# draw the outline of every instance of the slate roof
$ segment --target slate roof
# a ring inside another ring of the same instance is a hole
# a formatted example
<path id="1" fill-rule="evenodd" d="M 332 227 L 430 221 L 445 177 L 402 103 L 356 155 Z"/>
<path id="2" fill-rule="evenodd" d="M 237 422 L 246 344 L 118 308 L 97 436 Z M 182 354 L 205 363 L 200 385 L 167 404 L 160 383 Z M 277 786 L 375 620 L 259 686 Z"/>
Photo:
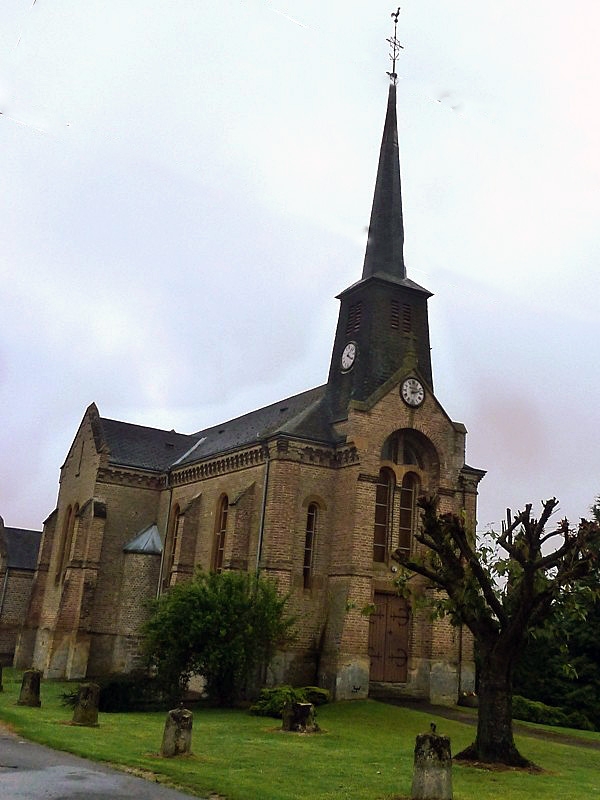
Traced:
<path id="1" fill-rule="evenodd" d="M 364 280 L 372 275 L 381 274 L 402 279 L 407 277 L 403 254 L 404 233 L 397 125 L 396 98 L 396 87 L 393 82 L 389 87 L 388 102 L 381 146 L 362 276 Z"/>
<path id="2" fill-rule="evenodd" d="M 301 393 L 190 435 L 147 427 L 103 418 L 99 419 L 101 440 L 107 446 L 111 464 L 163 472 L 171 467 L 193 463 L 199 460 L 252 444 L 268 436 L 279 432 L 325 443 L 335 443 L 335 436 L 328 422 L 328 414 L 322 406 L 327 386 L 323 385 Z"/>
<path id="3" fill-rule="evenodd" d="M 379 270 L 366 278 L 362 278 L 343 290 L 337 297 L 338 299 L 360 286 L 365 284 L 369 280 L 377 279 L 381 281 L 385 281 L 388 284 L 392 284 L 424 294 L 428 297 L 432 297 L 433 293 L 421 286 L 411 279 L 407 277 L 399 278 L 380 271 Z"/>
<path id="4" fill-rule="evenodd" d="M 42 533 L 39 531 L 9 527 L 4 527 L 4 533 L 7 556 L 7 566 L 12 569 L 35 570 Z"/>
<path id="5" fill-rule="evenodd" d="M 112 464 L 135 467 L 160 472 L 165 471 L 176 460 L 185 454 L 197 442 L 197 437 L 170 431 L 168 431 L 102 418 L 100 420 L 102 439 L 108 447 Z"/>
<path id="6" fill-rule="evenodd" d="M 153 554 L 158 554 L 162 553 L 162 541 L 156 524 L 152 524 L 143 530 L 123 546 L 124 552 L 132 553 Z"/>
<path id="7" fill-rule="evenodd" d="M 198 446 L 178 463 L 182 464 L 191 463 L 204 458 L 252 444 L 270 435 L 281 432 L 294 436 L 330 443 L 334 441 L 333 433 L 321 404 L 325 394 L 326 384 L 306 391 L 228 421 L 197 432 L 194 436 L 200 439 Z"/>

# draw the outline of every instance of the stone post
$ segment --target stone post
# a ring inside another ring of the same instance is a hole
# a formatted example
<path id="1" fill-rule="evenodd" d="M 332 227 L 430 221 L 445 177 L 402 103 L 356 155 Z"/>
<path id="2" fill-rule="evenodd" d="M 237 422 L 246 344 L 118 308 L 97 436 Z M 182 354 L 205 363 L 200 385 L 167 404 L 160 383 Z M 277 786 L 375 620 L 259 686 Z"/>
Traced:
<path id="1" fill-rule="evenodd" d="M 2 672 L 3 668 L 1 664 L 0 667 L 0 692 L 3 692 L 3 677 Z"/>
<path id="2" fill-rule="evenodd" d="M 411 800 L 452 800 L 452 765 L 450 740 L 448 736 L 444 736 L 436 734 L 436 725 L 431 723 L 431 733 L 421 734 L 416 737 L 414 756 L 414 767 Z"/>
<path id="3" fill-rule="evenodd" d="M 34 707 L 41 707 L 40 694 L 41 671 L 30 669 L 23 673 L 20 695 L 17 704 L 20 705 Z"/>
<path id="4" fill-rule="evenodd" d="M 166 719 L 161 750 L 162 757 L 170 757 L 190 754 L 191 750 L 191 744 L 193 720 L 193 716 L 192 712 L 184 708 L 182 703 L 179 708 L 169 711 Z"/>
<path id="5" fill-rule="evenodd" d="M 74 709 L 73 719 L 72 721 L 74 725 L 94 727 L 98 726 L 98 714 L 100 687 L 98 684 L 90 682 L 81 684 L 78 691 L 77 702 Z"/>

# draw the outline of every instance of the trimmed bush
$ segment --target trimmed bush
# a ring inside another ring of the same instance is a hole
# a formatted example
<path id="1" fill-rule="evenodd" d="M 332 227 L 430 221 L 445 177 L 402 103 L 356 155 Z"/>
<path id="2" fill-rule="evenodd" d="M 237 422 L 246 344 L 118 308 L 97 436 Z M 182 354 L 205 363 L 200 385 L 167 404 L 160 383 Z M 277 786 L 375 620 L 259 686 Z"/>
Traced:
<path id="1" fill-rule="evenodd" d="M 256 702 L 249 709 L 251 714 L 262 716 L 267 716 L 277 718 L 282 718 L 283 711 L 285 707 L 289 706 L 294 702 L 305 702 L 304 692 L 300 689 L 296 689 L 288 685 L 284 685 L 272 688 L 262 689 Z"/>
<path id="2" fill-rule="evenodd" d="M 307 702 L 311 703 L 316 707 L 330 702 L 330 692 L 326 689 L 314 686 L 306 686 L 303 690 Z"/>
<path id="3" fill-rule="evenodd" d="M 286 685 L 262 689 L 256 702 L 249 709 L 251 714 L 262 716 L 268 716 L 281 719 L 285 708 L 296 702 L 309 702 L 316 706 L 329 702 L 330 695 L 328 691 L 319 687 L 312 687 L 296 688 Z"/>

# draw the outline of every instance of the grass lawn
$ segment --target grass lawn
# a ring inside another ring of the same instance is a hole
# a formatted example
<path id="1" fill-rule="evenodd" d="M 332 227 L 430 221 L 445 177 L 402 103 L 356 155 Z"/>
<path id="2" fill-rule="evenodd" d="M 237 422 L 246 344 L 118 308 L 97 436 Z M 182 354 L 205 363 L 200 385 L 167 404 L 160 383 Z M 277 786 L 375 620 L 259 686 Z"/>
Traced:
<path id="1" fill-rule="evenodd" d="M 0 694 L 0 719 L 26 738 L 76 754 L 138 771 L 202 797 L 214 793 L 232 800 L 334 800 L 389 800 L 410 797 L 414 741 L 417 734 L 428 730 L 430 721 L 435 721 L 440 732 L 451 736 L 453 753 L 471 743 L 475 728 L 466 724 L 433 718 L 428 714 L 369 701 L 332 704 L 319 708 L 318 719 L 323 733 L 307 736 L 280 733 L 278 720 L 253 716 L 237 710 L 202 709 L 194 712 L 193 757 L 164 760 L 158 756 L 166 714 L 161 713 L 100 714 L 98 729 L 68 726 L 73 713 L 59 703 L 66 684 L 58 682 L 42 682 L 42 707 L 38 709 L 16 706 L 21 674 L 4 670 L 4 692 Z M 587 800 L 600 795 L 600 752 L 526 737 L 516 737 L 521 752 L 545 770 L 541 775 L 511 771 L 491 772 L 455 764 L 453 768 L 454 800 L 498 800 L 501 796 L 515 800 Z"/>

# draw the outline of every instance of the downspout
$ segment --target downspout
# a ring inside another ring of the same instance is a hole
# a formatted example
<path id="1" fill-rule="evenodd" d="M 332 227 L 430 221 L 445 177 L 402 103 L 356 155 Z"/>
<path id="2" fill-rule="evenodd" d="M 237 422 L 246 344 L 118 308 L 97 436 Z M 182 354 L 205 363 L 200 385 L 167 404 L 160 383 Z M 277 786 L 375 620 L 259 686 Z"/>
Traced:
<path id="1" fill-rule="evenodd" d="M 266 511 L 268 484 L 270 467 L 270 454 L 268 442 L 264 444 L 266 455 L 265 475 L 264 479 L 259 532 L 259 536 L 257 548 L 256 563 L 256 573 L 258 576 L 260 569 L 260 563 L 262 555 L 262 551 L 264 535 L 264 531 Z"/>
<path id="2" fill-rule="evenodd" d="M 458 657 L 458 700 L 460 700 L 462 693 L 462 676 L 463 654 L 463 626 L 462 623 L 459 627 Z"/>
<path id="3" fill-rule="evenodd" d="M 8 558 L 7 561 L 7 566 L 2 588 L 2 592 L 0 600 L 0 619 L 2 614 L 4 606 L 10 569 L 8 565 Z"/>
<path id="4" fill-rule="evenodd" d="M 458 696 L 457 701 L 460 700 L 462 693 L 462 683 L 463 661 L 463 642 L 464 622 L 459 627 L 458 656 L 458 662 L 457 666 L 458 672 Z M 462 507 L 463 513 L 466 517 L 466 490 L 464 480 L 462 480 Z"/>
<path id="5" fill-rule="evenodd" d="M 170 484 L 170 477 L 171 473 L 169 469 L 166 476 L 167 482 L 167 487 L 169 490 L 169 500 L 165 528 L 165 533 L 163 545 L 161 551 L 161 555 L 159 572 L 158 583 L 156 593 L 156 599 L 160 597 L 162 585 L 164 562 L 165 564 L 165 554 L 171 509 L 172 501 L 172 487 Z"/>

